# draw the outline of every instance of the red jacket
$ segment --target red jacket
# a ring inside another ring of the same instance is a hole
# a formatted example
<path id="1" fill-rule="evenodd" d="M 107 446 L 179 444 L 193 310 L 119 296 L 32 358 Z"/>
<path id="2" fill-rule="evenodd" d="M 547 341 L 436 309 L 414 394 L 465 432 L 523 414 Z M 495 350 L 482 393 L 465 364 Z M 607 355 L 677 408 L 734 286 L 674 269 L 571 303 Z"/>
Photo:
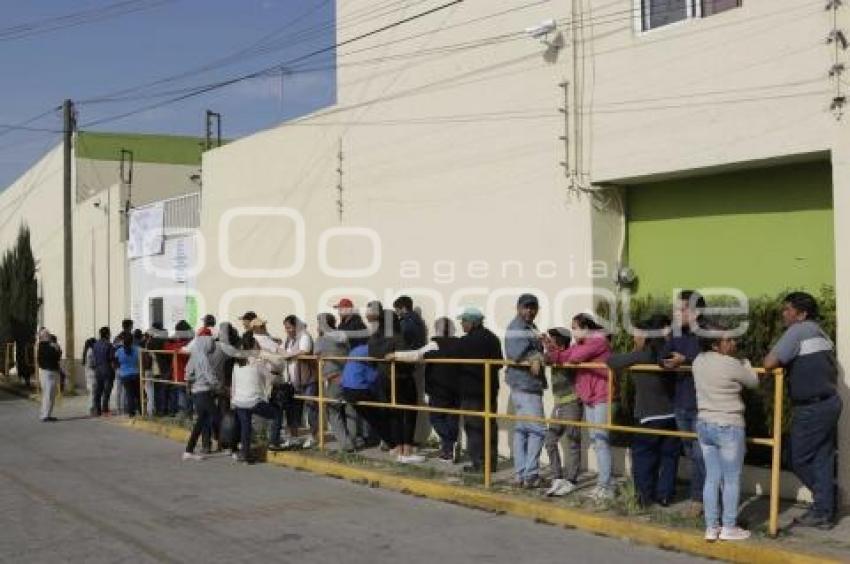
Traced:
<path id="1" fill-rule="evenodd" d="M 173 355 L 172 366 L 172 380 L 176 382 L 185 382 L 185 368 L 189 358 L 187 354 L 179 352 Z M 164 346 L 164 350 L 173 351 L 178 351 L 187 345 L 190 341 L 186 339 L 168 340 Z"/>

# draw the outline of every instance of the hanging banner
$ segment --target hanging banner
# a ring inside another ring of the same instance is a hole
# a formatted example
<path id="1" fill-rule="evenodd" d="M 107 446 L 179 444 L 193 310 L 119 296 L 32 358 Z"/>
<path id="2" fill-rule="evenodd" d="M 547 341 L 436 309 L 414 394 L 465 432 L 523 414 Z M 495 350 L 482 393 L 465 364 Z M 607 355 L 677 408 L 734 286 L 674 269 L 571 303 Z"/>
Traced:
<path id="1" fill-rule="evenodd" d="M 163 254 L 164 204 L 160 202 L 146 207 L 132 210 L 129 215 L 128 258 L 132 259 L 147 256 Z"/>

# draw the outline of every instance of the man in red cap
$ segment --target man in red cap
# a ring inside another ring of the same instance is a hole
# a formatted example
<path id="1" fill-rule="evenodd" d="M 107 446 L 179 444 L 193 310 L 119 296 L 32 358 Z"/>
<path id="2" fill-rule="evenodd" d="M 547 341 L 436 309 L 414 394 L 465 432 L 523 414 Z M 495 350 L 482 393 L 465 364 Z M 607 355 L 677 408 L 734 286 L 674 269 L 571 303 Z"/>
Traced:
<path id="1" fill-rule="evenodd" d="M 332 307 L 338 310 L 339 316 L 338 331 L 346 335 L 350 348 L 364 344 L 368 341 L 369 333 L 368 329 L 362 318 L 356 310 L 352 301 L 348 298 L 341 298 L 337 304 Z"/>

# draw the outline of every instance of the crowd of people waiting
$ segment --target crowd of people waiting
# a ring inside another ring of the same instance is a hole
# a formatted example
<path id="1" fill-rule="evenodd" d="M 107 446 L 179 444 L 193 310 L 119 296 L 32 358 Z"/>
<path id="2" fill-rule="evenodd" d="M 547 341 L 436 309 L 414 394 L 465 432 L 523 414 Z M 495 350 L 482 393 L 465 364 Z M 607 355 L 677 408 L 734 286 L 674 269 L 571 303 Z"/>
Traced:
<path id="1" fill-rule="evenodd" d="M 522 420 L 513 425 L 514 486 L 522 488 L 545 488 L 546 496 L 561 497 L 578 489 L 582 432 L 567 422 L 584 420 L 591 425 L 587 434 L 595 453 L 597 476 L 591 497 L 602 502 L 614 497 L 609 431 L 605 428 L 611 403 L 608 368 L 619 371 L 635 366 L 633 417 L 643 432 L 631 435 L 631 468 L 639 505 L 669 505 L 673 500 L 680 456 L 684 452 L 690 460 L 690 511 L 705 518 L 707 540 L 742 540 L 750 533 L 737 525 L 740 480 L 746 442 L 742 389 L 760 386 L 760 378 L 748 361 L 736 358 L 736 341 L 728 327 L 703 317 L 704 299 L 694 291 L 680 292 L 671 315 L 657 313 L 637 323 L 631 352 L 614 354 L 604 328 L 589 314 L 575 315 L 570 328 L 557 327 L 541 332 L 534 323 L 540 306 L 534 294 L 520 295 L 503 343 L 485 324 L 483 312 L 470 306 L 455 320 L 445 317 L 435 319 L 432 336 L 409 296 L 398 297 L 389 311 L 376 301 L 367 303 L 363 320 L 350 299 L 341 299 L 332 312 L 317 315 L 315 339 L 304 321 L 291 314 L 283 319 L 283 338 L 270 335 L 267 321 L 250 311 L 241 316 L 242 334 L 231 324 L 206 315 L 197 331 L 181 320 L 170 337 L 157 323 L 144 334 L 126 320 L 114 341 L 106 327 L 86 343 L 83 360 L 92 383 L 92 416 L 109 414 L 110 389 L 117 374 L 123 393 L 118 407 L 131 416 L 140 411 L 139 370 L 145 370 L 149 412 L 159 415 L 195 412 L 195 423 L 182 458 L 201 461 L 212 449 L 212 438 L 231 449 L 237 462 L 251 462 L 252 415 L 268 419 L 268 450 L 314 447 L 320 434 L 318 402 L 295 398 L 316 395 L 321 384 L 327 399 L 326 418 L 340 450 L 350 451 L 379 445 L 407 465 L 425 461 L 415 447 L 417 411 L 369 405 L 388 402 L 392 392 L 400 405 L 419 404 L 417 381 L 422 381 L 429 406 L 445 410 L 496 411 L 500 366 L 492 366 L 490 405 L 485 407 L 485 367 L 474 363 L 420 363 L 424 359 L 479 359 L 509 362 L 504 375 L 515 415 L 544 417 L 543 393 L 551 387 L 554 425 Z M 792 470 L 813 493 L 814 503 L 798 525 L 831 528 L 836 514 L 835 462 L 837 421 L 843 405 L 836 391 L 837 371 L 833 343 L 818 325 L 818 305 L 811 295 L 795 291 L 784 298 L 782 316 L 787 329 L 765 358 L 764 367 L 787 369 L 792 410 L 790 435 Z M 430 413 L 429 420 L 440 441 L 438 458 L 452 464 L 460 461 L 460 417 L 450 413 Z M 481 473 L 484 466 L 484 418 L 463 417 L 468 464 L 463 471 Z M 40 344 L 38 358 L 42 372 L 49 372 L 55 359 Z M 540 455 L 545 446 L 552 478 L 545 485 L 541 479 Z M 497 423 L 491 418 L 491 467 L 496 469 Z M 694 432 L 697 440 L 665 435 L 665 431 Z M 639 365 L 654 365 L 667 369 L 639 372 Z M 308 435 L 300 437 L 306 415 Z M 320 375 L 314 354 L 322 358 Z M 194 452 L 201 438 L 202 454 Z"/>

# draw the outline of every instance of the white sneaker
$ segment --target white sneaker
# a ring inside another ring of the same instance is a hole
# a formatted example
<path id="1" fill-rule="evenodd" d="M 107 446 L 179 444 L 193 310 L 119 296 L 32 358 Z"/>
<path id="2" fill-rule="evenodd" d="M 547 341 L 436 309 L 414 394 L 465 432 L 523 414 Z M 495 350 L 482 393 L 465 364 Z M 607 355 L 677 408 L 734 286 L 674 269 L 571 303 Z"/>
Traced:
<path id="1" fill-rule="evenodd" d="M 614 492 L 609 488 L 597 486 L 590 492 L 590 497 L 593 501 L 600 502 L 605 501 L 609 501 L 614 499 Z"/>
<path id="2" fill-rule="evenodd" d="M 734 527 L 722 527 L 720 531 L 719 538 L 720 540 L 729 541 L 745 540 L 751 537 L 751 532 L 736 526 Z"/>
<path id="3" fill-rule="evenodd" d="M 577 486 L 570 481 L 565 479 L 554 479 L 550 488 L 545 493 L 545 495 L 551 497 L 560 497 L 568 494 L 574 491 Z"/>
<path id="4" fill-rule="evenodd" d="M 317 441 L 311 437 L 308 437 L 303 443 L 300 448 L 306 449 L 310 449 L 315 447 L 317 443 Z"/>
<path id="5" fill-rule="evenodd" d="M 409 455 L 398 455 L 397 461 L 404 464 L 416 464 L 425 462 L 425 458 L 423 456 L 415 454 Z"/>
<path id="6" fill-rule="evenodd" d="M 238 460 L 238 453 L 234 452 L 233 453 L 232 451 L 231 456 L 233 460 Z"/>
<path id="7" fill-rule="evenodd" d="M 720 527 L 715 526 L 711 527 L 708 527 L 705 532 L 705 536 L 704 537 L 706 541 L 717 541 L 719 537 L 721 531 Z"/>
<path id="8" fill-rule="evenodd" d="M 185 461 L 203 461 L 204 457 L 201 455 L 193 453 L 185 452 L 184 452 L 182 456 L 182 460 Z"/>
<path id="9" fill-rule="evenodd" d="M 300 448 L 301 444 L 299 440 L 294 438 L 286 438 L 281 444 L 281 449 L 286 450 Z"/>

